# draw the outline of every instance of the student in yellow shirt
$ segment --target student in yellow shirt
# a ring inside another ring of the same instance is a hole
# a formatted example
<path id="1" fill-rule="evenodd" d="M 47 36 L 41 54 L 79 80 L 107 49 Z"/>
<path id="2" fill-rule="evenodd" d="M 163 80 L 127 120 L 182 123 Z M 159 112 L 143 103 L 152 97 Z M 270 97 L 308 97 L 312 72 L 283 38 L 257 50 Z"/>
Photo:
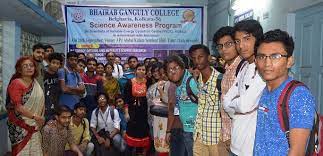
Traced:
<path id="1" fill-rule="evenodd" d="M 78 102 L 74 107 L 74 113 L 72 117 L 69 125 L 69 129 L 71 130 L 74 140 L 74 141 L 85 156 L 90 156 L 94 149 L 94 145 L 91 141 L 90 143 L 91 138 L 89 128 L 89 121 L 85 118 L 86 114 L 86 107 L 84 103 L 82 102 Z M 67 144 L 66 149 L 67 150 L 69 150 L 69 146 Z"/>

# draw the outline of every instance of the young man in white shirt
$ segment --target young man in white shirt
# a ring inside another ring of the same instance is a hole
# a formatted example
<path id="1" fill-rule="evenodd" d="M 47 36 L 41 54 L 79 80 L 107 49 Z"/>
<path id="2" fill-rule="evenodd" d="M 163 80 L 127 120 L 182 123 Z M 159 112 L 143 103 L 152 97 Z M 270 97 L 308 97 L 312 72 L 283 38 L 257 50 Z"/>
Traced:
<path id="1" fill-rule="evenodd" d="M 242 67 L 233 86 L 229 90 L 223 99 L 223 104 L 225 111 L 229 114 L 232 119 L 231 145 L 230 147 L 231 151 L 230 155 L 248 156 L 253 154 L 253 150 L 255 135 L 257 112 L 258 102 L 262 92 L 265 86 L 265 83 L 257 72 L 255 64 L 255 51 L 259 41 L 263 35 L 263 30 L 259 22 L 255 20 L 246 20 L 237 23 L 234 27 L 235 35 L 234 34 L 236 48 L 240 56 L 247 61 Z"/>
<path id="2" fill-rule="evenodd" d="M 101 155 L 105 153 L 106 151 L 110 149 L 111 145 L 111 144 L 120 151 L 123 152 L 125 149 L 125 144 L 120 134 L 120 123 L 121 119 L 120 119 L 118 111 L 113 107 L 109 106 L 107 102 L 108 100 L 107 96 L 105 94 L 101 93 L 102 94 L 99 94 L 97 98 L 98 104 L 98 108 L 97 108 L 93 110 L 90 125 L 92 131 L 94 135 L 94 139 L 95 149 L 96 155 Z"/>
<path id="3" fill-rule="evenodd" d="M 107 54 L 106 52 L 106 56 L 107 62 L 108 62 L 112 63 L 114 67 L 113 71 L 112 76 L 118 79 L 122 77 L 123 75 L 123 69 L 121 65 L 120 64 L 116 64 L 115 59 L 116 57 L 114 52 L 108 52 Z"/>

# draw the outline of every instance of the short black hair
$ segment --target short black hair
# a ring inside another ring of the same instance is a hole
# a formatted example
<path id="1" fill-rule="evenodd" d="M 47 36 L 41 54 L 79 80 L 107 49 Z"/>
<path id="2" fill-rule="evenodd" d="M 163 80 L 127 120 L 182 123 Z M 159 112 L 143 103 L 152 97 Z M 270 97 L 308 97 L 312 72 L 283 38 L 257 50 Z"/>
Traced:
<path id="1" fill-rule="evenodd" d="M 54 53 L 49 54 L 48 59 L 50 63 L 52 60 L 57 60 L 61 62 L 63 62 L 63 58 L 61 54 L 62 53 L 58 53 L 54 52 Z"/>
<path id="2" fill-rule="evenodd" d="M 148 67 L 146 67 L 144 63 L 138 63 L 136 67 L 134 68 L 136 69 L 140 67 L 145 67 L 146 70 Z"/>
<path id="3" fill-rule="evenodd" d="M 99 64 L 98 62 L 96 66 L 102 65 L 104 68 L 105 66 L 103 63 L 99 62 Z"/>
<path id="4" fill-rule="evenodd" d="M 114 71 L 114 64 L 110 62 L 108 62 L 104 65 L 104 69 L 106 69 L 107 66 L 111 66 Z"/>
<path id="5" fill-rule="evenodd" d="M 194 51 L 199 49 L 203 49 L 204 52 L 208 55 L 210 55 L 210 51 L 208 47 L 202 44 L 194 44 L 196 45 L 192 45 L 189 49 L 189 55 L 191 56 Z"/>
<path id="6" fill-rule="evenodd" d="M 33 45 L 32 50 L 35 51 L 37 49 L 44 49 L 45 51 L 44 46 L 44 45 L 40 43 L 36 43 L 38 44 Z"/>
<path id="7" fill-rule="evenodd" d="M 116 56 L 115 52 L 111 51 L 107 52 L 106 51 L 105 57 L 107 57 L 109 53 L 113 53 L 114 55 L 115 56 Z"/>
<path id="8" fill-rule="evenodd" d="M 294 46 L 294 42 L 292 36 L 291 36 L 285 31 L 283 31 L 279 29 L 274 29 L 276 30 L 272 30 L 265 33 L 263 39 L 259 41 L 259 45 L 263 43 L 279 42 L 283 44 L 284 48 L 284 49 L 287 53 L 288 57 L 292 56 L 293 54 Z"/>
<path id="9" fill-rule="evenodd" d="M 44 50 L 49 49 L 50 48 L 54 50 L 53 46 L 52 46 L 48 44 L 49 45 L 45 45 L 43 46 Z"/>
<path id="10" fill-rule="evenodd" d="M 178 56 L 183 60 L 185 67 L 185 69 L 188 69 L 194 66 L 192 61 L 187 55 L 183 54 L 179 54 Z"/>
<path id="11" fill-rule="evenodd" d="M 74 110 L 78 109 L 79 108 L 83 108 L 81 107 L 86 108 L 87 108 L 84 102 L 82 101 L 79 102 L 74 105 Z"/>
<path id="12" fill-rule="evenodd" d="M 108 95 L 103 92 L 98 92 L 96 96 L 96 100 L 98 100 L 98 99 L 101 95 L 105 96 L 105 97 L 107 100 L 108 101 L 109 100 L 109 96 L 107 96 Z"/>
<path id="13" fill-rule="evenodd" d="M 263 29 L 260 23 L 256 20 L 251 19 L 249 20 L 244 20 L 239 22 L 235 24 L 234 28 L 234 32 L 240 31 L 241 32 L 245 32 L 249 34 L 252 34 L 256 39 L 255 47 L 258 47 L 259 43 L 263 36 Z"/>
<path id="14" fill-rule="evenodd" d="M 97 65 L 97 60 L 94 58 L 89 58 L 90 59 L 87 59 L 86 63 L 87 65 L 90 61 L 94 61 Z"/>
<path id="15" fill-rule="evenodd" d="M 173 62 L 177 64 L 183 69 L 185 69 L 185 65 L 183 60 L 182 59 L 182 58 L 175 54 L 175 55 L 168 56 L 165 61 L 165 68 L 167 72 L 167 66 L 171 63 Z"/>
<path id="16" fill-rule="evenodd" d="M 84 55 L 85 58 L 85 53 L 81 52 L 80 53 L 79 51 L 78 56 L 83 55 Z"/>
<path id="17" fill-rule="evenodd" d="M 127 61 L 129 62 L 131 59 L 136 59 L 138 62 L 138 58 L 135 56 L 129 56 Z"/>
<path id="18" fill-rule="evenodd" d="M 223 37 L 226 36 L 230 36 L 234 41 L 234 32 L 235 32 L 233 27 L 229 26 L 226 26 L 222 27 L 219 29 L 217 31 L 214 35 L 213 38 L 213 42 L 216 43 Z"/>
<path id="19" fill-rule="evenodd" d="M 151 65 L 151 72 L 153 72 L 157 69 L 158 70 L 162 68 L 163 68 L 163 64 L 161 62 L 157 62 Z"/>
<path id="20" fill-rule="evenodd" d="M 60 116 L 62 113 L 67 112 L 71 113 L 71 110 L 68 106 L 64 105 L 60 105 L 56 108 L 55 113 L 57 116 Z"/>
<path id="21" fill-rule="evenodd" d="M 144 61 L 145 62 L 148 60 L 152 59 L 150 58 L 145 58 Z"/>
<path id="22" fill-rule="evenodd" d="M 151 57 L 153 58 L 150 58 L 150 62 L 152 59 L 155 59 L 157 63 L 159 60 L 159 59 L 155 57 Z"/>
<path id="23" fill-rule="evenodd" d="M 86 60 L 80 59 L 78 59 L 78 63 L 84 63 L 82 64 L 86 65 L 88 64 L 84 61 Z"/>
<path id="24" fill-rule="evenodd" d="M 71 57 L 75 57 L 78 58 L 78 54 L 76 52 L 72 51 L 73 52 L 68 52 L 67 55 L 67 59 Z"/>

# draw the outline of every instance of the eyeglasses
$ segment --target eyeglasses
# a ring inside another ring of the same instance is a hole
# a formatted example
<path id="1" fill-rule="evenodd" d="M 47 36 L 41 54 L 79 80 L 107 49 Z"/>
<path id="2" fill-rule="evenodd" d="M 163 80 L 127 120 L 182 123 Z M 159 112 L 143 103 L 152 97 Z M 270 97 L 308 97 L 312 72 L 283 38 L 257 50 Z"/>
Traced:
<path id="1" fill-rule="evenodd" d="M 257 54 L 256 56 L 256 60 L 259 61 L 265 61 L 267 57 L 272 61 L 278 61 L 280 58 L 284 57 L 288 57 L 288 55 L 276 54 L 267 55 L 261 54 Z"/>
<path id="2" fill-rule="evenodd" d="M 167 71 L 170 73 L 176 73 L 180 68 L 180 66 L 177 66 L 173 68 L 169 68 Z"/>
<path id="3" fill-rule="evenodd" d="M 98 100 L 105 100 L 107 99 L 103 97 L 99 97 L 101 98 L 98 98 Z"/>
<path id="4" fill-rule="evenodd" d="M 218 50 L 222 50 L 224 48 L 222 47 L 228 48 L 232 47 L 234 44 L 235 43 L 231 41 L 227 41 L 229 42 L 225 42 L 224 44 L 218 44 L 214 47 Z"/>
<path id="5" fill-rule="evenodd" d="M 29 67 L 30 68 L 34 68 L 34 64 L 23 64 L 22 67 L 23 69 L 27 69 Z"/>

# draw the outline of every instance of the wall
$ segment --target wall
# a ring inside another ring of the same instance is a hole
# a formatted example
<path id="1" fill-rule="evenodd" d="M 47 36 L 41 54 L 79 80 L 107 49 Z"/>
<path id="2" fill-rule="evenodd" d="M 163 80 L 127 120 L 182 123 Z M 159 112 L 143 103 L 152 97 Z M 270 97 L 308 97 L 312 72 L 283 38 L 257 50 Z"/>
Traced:
<path id="1" fill-rule="evenodd" d="M 55 52 L 64 53 L 65 51 L 65 36 L 42 36 L 41 39 L 41 43 L 45 44 L 49 44 L 53 46 L 55 51 Z"/>
<path id="2" fill-rule="evenodd" d="M 289 27 L 293 27 L 293 13 L 298 10 L 304 8 L 314 5 L 318 3 L 323 2 L 323 0 L 248 0 L 255 3 L 247 4 L 254 8 L 254 19 L 258 19 L 262 25 L 265 32 L 269 30 L 278 28 L 285 30 L 294 30 Z M 214 3 L 210 3 L 208 11 L 209 17 L 208 19 L 209 23 L 209 39 L 211 39 L 211 34 L 216 32 L 216 30 L 222 26 L 227 25 L 228 19 L 227 21 L 228 16 L 230 19 L 229 23 L 232 25 L 233 16 L 229 17 L 228 10 L 228 5 L 230 0 L 223 0 L 220 2 Z M 263 14 L 268 12 L 268 18 L 263 19 Z M 263 5 L 264 2 L 263 8 L 256 8 L 260 6 L 252 6 L 259 4 Z M 292 34 L 295 32 L 291 32 Z M 231 12 L 234 13 L 234 11 Z"/>

